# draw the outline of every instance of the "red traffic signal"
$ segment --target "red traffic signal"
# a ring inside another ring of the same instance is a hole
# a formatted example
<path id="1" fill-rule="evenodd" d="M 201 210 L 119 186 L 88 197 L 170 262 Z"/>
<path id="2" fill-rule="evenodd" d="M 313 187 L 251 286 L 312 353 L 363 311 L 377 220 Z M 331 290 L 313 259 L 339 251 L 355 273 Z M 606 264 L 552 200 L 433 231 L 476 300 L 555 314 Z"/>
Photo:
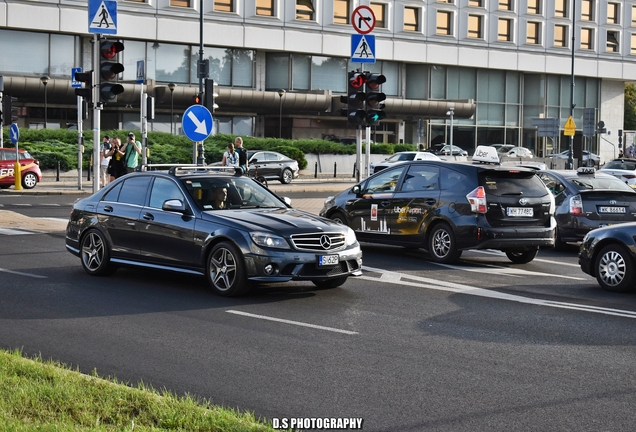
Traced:
<path id="1" fill-rule="evenodd" d="M 362 89 L 362 88 L 366 82 L 367 78 L 366 77 L 363 73 L 354 72 L 350 72 L 349 77 L 349 86 L 355 89 Z"/>
<path id="2" fill-rule="evenodd" d="M 381 84 L 385 83 L 387 78 L 383 75 L 374 73 L 368 73 L 367 71 L 366 82 L 368 90 L 377 90 Z"/>
<path id="3" fill-rule="evenodd" d="M 124 66 L 120 63 L 116 61 L 117 54 L 124 50 L 124 43 L 117 41 L 113 41 L 102 39 L 100 42 L 100 59 L 99 74 L 100 102 L 111 102 L 116 100 L 117 96 L 124 92 L 124 87 L 116 82 L 117 75 L 124 71 Z"/>
<path id="4" fill-rule="evenodd" d="M 197 93 L 193 98 L 193 100 L 194 104 L 201 105 L 203 101 L 203 98 L 201 93 Z"/>

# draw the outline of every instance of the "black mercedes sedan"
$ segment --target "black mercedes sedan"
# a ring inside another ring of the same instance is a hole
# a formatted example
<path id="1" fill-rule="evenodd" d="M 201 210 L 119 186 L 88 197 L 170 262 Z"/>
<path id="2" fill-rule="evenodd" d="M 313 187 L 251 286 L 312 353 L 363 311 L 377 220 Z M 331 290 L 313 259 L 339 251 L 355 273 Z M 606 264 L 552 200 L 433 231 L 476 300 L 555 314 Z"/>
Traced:
<path id="1" fill-rule="evenodd" d="M 244 176 L 239 168 L 172 167 L 167 171 L 145 171 L 132 173 L 118 179 L 93 195 L 74 204 L 66 230 L 66 249 L 79 258 L 85 271 L 92 275 L 108 275 L 120 266 L 161 269 L 205 276 L 212 290 L 222 296 L 243 295 L 253 284 L 291 281 L 310 281 L 320 288 L 335 288 L 345 283 L 348 277 L 361 275 L 362 255 L 354 230 L 329 220 L 294 209 L 285 201 L 251 178 Z"/>
<path id="2" fill-rule="evenodd" d="M 597 171 L 592 167 L 581 167 L 577 170 L 544 170 L 537 173 L 554 196 L 556 206 L 555 217 L 557 224 L 555 247 L 560 248 L 564 247 L 567 242 L 580 242 L 590 230 L 604 226 L 628 222 L 636 221 L 636 191 L 614 176 Z"/>
<path id="3" fill-rule="evenodd" d="M 495 148 L 480 148 L 472 159 L 481 163 L 470 164 L 438 161 L 409 161 L 385 169 L 338 195 L 327 199 L 320 214 L 353 228 L 360 241 L 427 249 L 433 262 L 450 263 L 457 261 L 464 249 L 497 249 L 505 252 L 513 263 L 526 263 L 532 261 L 542 247 L 552 247 L 554 243 L 554 200 L 545 186 L 531 169 L 499 165 Z"/>
<path id="4" fill-rule="evenodd" d="M 593 230 L 587 233 L 580 246 L 579 253 L 579 264 L 583 272 L 596 278 L 599 285 L 606 290 L 616 292 L 622 292 L 633 291 L 636 287 L 636 222 L 613 225 Z"/>

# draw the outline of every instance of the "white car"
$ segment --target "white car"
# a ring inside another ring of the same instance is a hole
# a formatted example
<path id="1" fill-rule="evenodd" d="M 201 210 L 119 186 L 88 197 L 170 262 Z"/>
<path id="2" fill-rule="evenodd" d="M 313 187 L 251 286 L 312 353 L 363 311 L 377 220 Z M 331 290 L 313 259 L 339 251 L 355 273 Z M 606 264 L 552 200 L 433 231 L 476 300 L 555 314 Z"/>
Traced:
<path id="1" fill-rule="evenodd" d="M 438 161 L 441 160 L 438 156 L 432 153 L 428 152 L 407 151 L 395 153 L 391 156 L 383 161 L 379 162 L 371 163 L 370 168 L 371 174 L 374 174 L 388 167 L 398 163 L 406 161 L 419 160 L 434 160 Z"/>
<path id="2" fill-rule="evenodd" d="M 610 174 L 618 178 L 631 187 L 636 189 L 636 160 L 622 158 L 620 159 L 615 159 L 606 163 L 603 167 L 599 169 L 599 172 Z"/>
<path id="3" fill-rule="evenodd" d="M 507 157 L 512 158 L 533 158 L 534 156 L 531 150 L 528 149 L 523 147 L 514 147 L 505 153 L 506 158 Z"/>

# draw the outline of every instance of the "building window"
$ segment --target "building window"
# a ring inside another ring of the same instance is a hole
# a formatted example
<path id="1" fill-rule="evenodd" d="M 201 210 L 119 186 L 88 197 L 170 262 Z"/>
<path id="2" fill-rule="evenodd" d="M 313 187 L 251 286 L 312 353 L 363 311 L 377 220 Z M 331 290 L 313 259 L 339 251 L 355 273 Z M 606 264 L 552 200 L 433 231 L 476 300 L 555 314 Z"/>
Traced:
<path id="1" fill-rule="evenodd" d="M 181 7 L 190 7 L 190 0 L 170 0 L 170 6 Z"/>
<path id="2" fill-rule="evenodd" d="M 301 20 L 305 20 L 314 21 L 314 9 L 313 4 L 311 0 L 296 0 L 296 19 Z"/>
<path id="3" fill-rule="evenodd" d="M 636 55 L 636 33 L 632 33 L 631 36 L 631 48 L 630 52 L 632 55 Z"/>
<path id="4" fill-rule="evenodd" d="M 233 0 L 214 0 L 214 11 L 223 12 L 233 12 Z"/>
<path id="5" fill-rule="evenodd" d="M 581 31 L 581 37 L 580 48 L 583 50 L 592 50 L 594 49 L 593 40 L 593 29 L 586 28 L 582 28 Z"/>
<path id="6" fill-rule="evenodd" d="M 559 17 L 566 18 L 568 17 L 567 10 L 568 12 L 568 4 L 567 0 L 555 0 L 555 17 Z"/>
<path id="7" fill-rule="evenodd" d="M 437 11 L 437 15 L 436 34 L 441 35 L 452 35 L 452 13 L 448 11 Z"/>
<path id="8" fill-rule="evenodd" d="M 370 7 L 376 19 L 376 23 L 375 28 L 386 28 L 386 5 L 381 3 L 370 3 Z"/>
<path id="9" fill-rule="evenodd" d="M 438 0 L 438 2 L 443 3 L 454 3 L 454 0 Z"/>
<path id="10" fill-rule="evenodd" d="M 526 43 L 529 44 L 537 45 L 541 44 L 541 27 L 540 23 L 536 22 L 528 22 L 527 27 L 527 32 Z"/>
<path id="11" fill-rule="evenodd" d="M 472 38 L 483 39 L 483 26 L 482 28 L 483 17 L 479 15 L 469 15 L 468 20 L 468 37 Z"/>
<path id="12" fill-rule="evenodd" d="M 334 24 L 350 24 L 350 12 L 349 14 L 350 6 L 350 0 L 334 0 Z"/>
<path id="13" fill-rule="evenodd" d="M 582 0 L 581 5 L 581 19 L 585 21 L 594 21 L 594 1 L 592 0 Z"/>
<path id="14" fill-rule="evenodd" d="M 636 27 L 636 6 L 632 6 L 632 27 Z"/>
<path id="15" fill-rule="evenodd" d="M 468 3 L 469 6 L 476 7 L 482 7 L 482 0 L 469 0 Z"/>
<path id="16" fill-rule="evenodd" d="M 555 25 L 554 32 L 554 46 L 557 47 L 567 47 L 567 26 L 563 25 Z"/>
<path id="17" fill-rule="evenodd" d="M 513 0 L 499 0 L 499 10 L 505 10 L 509 11 L 513 10 L 512 8 L 512 4 Z"/>
<path id="18" fill-rule="evenodd" d="M 256 0 L 256 13 L 257 15 L 266 16 L 274 16 L 274 7 L 273 0 Z"/>
<path id="19" fill-rule="evenodd" d="M 619 44 L 618 42 L 619 36 L 618 32 L 611 31 L 607 31 L 607 39 L 606 52 L 619 52 Z"/>
<path id="20" fill-rule="evenodd" d="M 512 41 L 511 37 L 512 33 L 511 31 L 512 27 L 512 20 L 503 18 L 500 18 L 498 22 L 498 41 Z"/>
<path id="21" fill-rule="evenodd" d="M 528 14 L 534 14 L 538 15 L 542 13 L 541 8 L 541 1 L 539 0 L 528 0 Z"/>
<path id="22" fill-rule="evenodd" d="M 409 31 L 420 32 L 420 22 L 419 18 L 420 14 L 420 8 L 406 7 L 404 9 L 404 30 Z"/>
<path id="23" fill-rule="evenodd" d="M 607 16 L 607 22 L 613 24 L 619 24 L 620 9 L 620 5 L 616 3 L 608 3 Z"/>

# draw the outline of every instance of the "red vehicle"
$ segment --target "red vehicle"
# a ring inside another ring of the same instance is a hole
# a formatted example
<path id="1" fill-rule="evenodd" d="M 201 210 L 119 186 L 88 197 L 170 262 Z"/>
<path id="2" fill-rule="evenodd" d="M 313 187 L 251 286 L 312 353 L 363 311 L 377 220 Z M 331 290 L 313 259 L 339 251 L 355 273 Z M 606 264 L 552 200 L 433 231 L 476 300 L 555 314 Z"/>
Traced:
<path id="1" fill-rule="evenodd" d="M 18 150 L 21 168 L 22 184 L 23 188 L 27 189 L 31 189 L 35 187 L 37 183 L 41 181 L 42 176 L 38 161 L 31 156 L 26 150 Z M 15 184 L 14 172 L 16 160 L 16 150 L 9 148 L 0 148 L 0 188 L 5 189 Z"/>

